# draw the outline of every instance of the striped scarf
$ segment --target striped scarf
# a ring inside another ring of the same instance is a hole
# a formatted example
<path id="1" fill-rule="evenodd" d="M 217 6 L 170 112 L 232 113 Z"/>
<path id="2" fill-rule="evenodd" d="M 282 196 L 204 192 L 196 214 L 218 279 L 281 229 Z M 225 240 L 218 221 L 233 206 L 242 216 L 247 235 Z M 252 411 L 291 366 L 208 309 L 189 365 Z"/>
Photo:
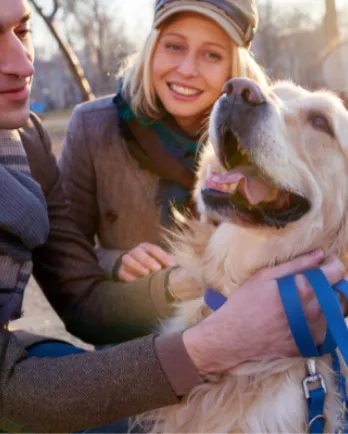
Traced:
<path id="1" fill-rule="evenodd" d="M 198 155 L 198 144 L 199 136 L 191 137 L 180 128 L 169 114 L 165 114 L 162 120 L 151 120 L 142 116 L 136 116 L 131 107 L 122 94 L 123 78 L 119 83 L 117 93 L 113 100 L 117 108 L 118 124 L 129 153 L 138 161 L 140 169 L 147 170 L 159 176 L 160 180 L 156 200 L 156 204 L 162 207 L 161 223 L 168 228 L 172 223 L 172 212 L 173 206 L 181 211 L 186 207 L 192 206 L 191 196 L 194 186 Z"/>
<path id="2" fill-rule="evenodd" d="M 31 251 L 36 247 L 44 243 L 48 234 L 49 225 L 45 198 L 38 183 L 31 178 L 30 170 L 26 154 L 21 142 L 18 131 L 0 130 L 0 200 L 1 204 L 0 211 L 0 327 L 6 325 L 8 321 L 20 317 L 24 290 L 32 273 L 32 256 Z"/>

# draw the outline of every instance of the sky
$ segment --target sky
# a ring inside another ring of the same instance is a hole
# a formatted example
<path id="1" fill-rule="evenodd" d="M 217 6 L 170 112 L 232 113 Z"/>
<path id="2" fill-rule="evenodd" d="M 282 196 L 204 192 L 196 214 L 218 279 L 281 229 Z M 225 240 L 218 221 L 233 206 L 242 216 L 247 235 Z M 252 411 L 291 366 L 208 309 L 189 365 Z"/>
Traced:
<path id="1" fill-rule="evenodd" d="M 153 7 L 154 0 L 122 0 L 118 2 L 119 7 L 117 17 L 118 21 L 122 16 L 129 38 L 135 42 L 143 40 L 149 29 L 152 21 Z M 275 7 L 282 9 L 297 8 L 312 15 L 316 18 L 320 18 L 324 11 L 324 6 L 325 0 L 257 0 L 260 5 L 265 3 L 271 1 Z M 45 27 L 41 20 L 35 18 L 34 25 L 34 42 L 38 45 L 42 45 L 46 37 L 43 38 Z M 337 9 L 344 8 L 348 8 L 348 0 L 336 0 Z M 112 5 L 112 0 L 109 0 L 109 4 Z"/>

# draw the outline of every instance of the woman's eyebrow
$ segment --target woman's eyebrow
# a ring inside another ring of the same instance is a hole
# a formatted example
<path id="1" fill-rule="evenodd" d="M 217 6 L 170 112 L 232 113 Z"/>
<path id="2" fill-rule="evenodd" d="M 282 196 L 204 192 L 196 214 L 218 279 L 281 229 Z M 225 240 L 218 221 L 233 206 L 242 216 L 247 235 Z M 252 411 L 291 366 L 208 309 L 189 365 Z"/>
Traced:
<path id="1" fill-rule="evenodd" d="M 212 45 L 217 47 L 227 52 L 227 51 L 226 47 L 221 44 L 217 43 L 219 42 L 209 41 L 205 41 L 201 44 L 207 46 L 209 45 L 210 46 Z M 172 36 L 178 37 L 182 39 L 188 39 L 183 35 L 178 33 L 172 32 L 168 33 L 166 33 L 162 35 L 162 38 L 169 37 L 174 37 Z"/>
<path id="2" fill-rule="evenodd" d="M 203 45 L 212 45 L 224 50 L 225 51 L 227 51 L 226 47 L 221 44 L 220 44 L 216 42 L 208 41 L 203 43 L 205 44 Z"/>
<path id="3" fill-rule="evenodd" d="M 166 33 L 162 35 L 162 37 L 173 36 L 179 37 L 183 39 L 186 39 L 186 37 L 181 34 L 176 33 L 172 32 L 170 33 Z"/>

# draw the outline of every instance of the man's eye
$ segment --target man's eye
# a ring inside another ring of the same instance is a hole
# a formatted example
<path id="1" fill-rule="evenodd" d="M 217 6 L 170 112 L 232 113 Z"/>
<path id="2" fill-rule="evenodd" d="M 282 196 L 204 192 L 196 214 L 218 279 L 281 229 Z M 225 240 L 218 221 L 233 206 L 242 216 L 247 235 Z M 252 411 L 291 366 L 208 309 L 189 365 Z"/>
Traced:
<path id="1" fill-rule="evenodd" d="M 17 36 L 21 39 L 24 39 L 28 37 L 32 32 L 32 30 L 28 27 L 24 27 L 26 28 L 21 28 L 16 31 Z"/>

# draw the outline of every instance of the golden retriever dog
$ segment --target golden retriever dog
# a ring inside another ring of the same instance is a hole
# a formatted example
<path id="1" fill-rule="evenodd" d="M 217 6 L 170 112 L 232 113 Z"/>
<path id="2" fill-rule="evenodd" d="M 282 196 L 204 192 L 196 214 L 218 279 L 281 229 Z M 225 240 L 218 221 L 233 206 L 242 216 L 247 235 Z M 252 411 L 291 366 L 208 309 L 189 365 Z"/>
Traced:
<path id="1" fill-rule="evenodd" d="M 223 95 L 216 103 L 211 114 L 209 129 L 209 143 L 203 151 L 194 195 L 201 218 L 199 221 L 192 219 L 185 222 L 186 228 L 180 232 L 176 246 L 177 261 L 187 273 L 202 284 L 202 296 L 179 304 L 176 315 L 164 325 L 163 333 L 183 330 L 212 313 L 203 299 L 204 288 L 210 286 L 228 296 L 262 268 L 272 266 L 317 248 L 323 248 L 327 254 L 345 256 L 348 240 L 348 113 L 339 98 L 327 91 L 310 92 L 289 82 L 280 82 L 262 91 L 255 82 L 245 79 L 232 79 L 226 84 Z M 154 430 L 168 433 L 302 433 L 307 430 L 307 403 L 304 396 L 302 381 L 308 374 L 306 360 L 299 357 L 259 362 L 249 362 L 216 376 L 196 388 L 178 405 L 162 409 L 146 416 L 158 422 Z M 325 432 L 334 432 L 337 428 L 340 403 L 329 356 L 323 356 L 317 362 L 317 370 L 325 379 L 327 390 L 325 405 Z"/>

